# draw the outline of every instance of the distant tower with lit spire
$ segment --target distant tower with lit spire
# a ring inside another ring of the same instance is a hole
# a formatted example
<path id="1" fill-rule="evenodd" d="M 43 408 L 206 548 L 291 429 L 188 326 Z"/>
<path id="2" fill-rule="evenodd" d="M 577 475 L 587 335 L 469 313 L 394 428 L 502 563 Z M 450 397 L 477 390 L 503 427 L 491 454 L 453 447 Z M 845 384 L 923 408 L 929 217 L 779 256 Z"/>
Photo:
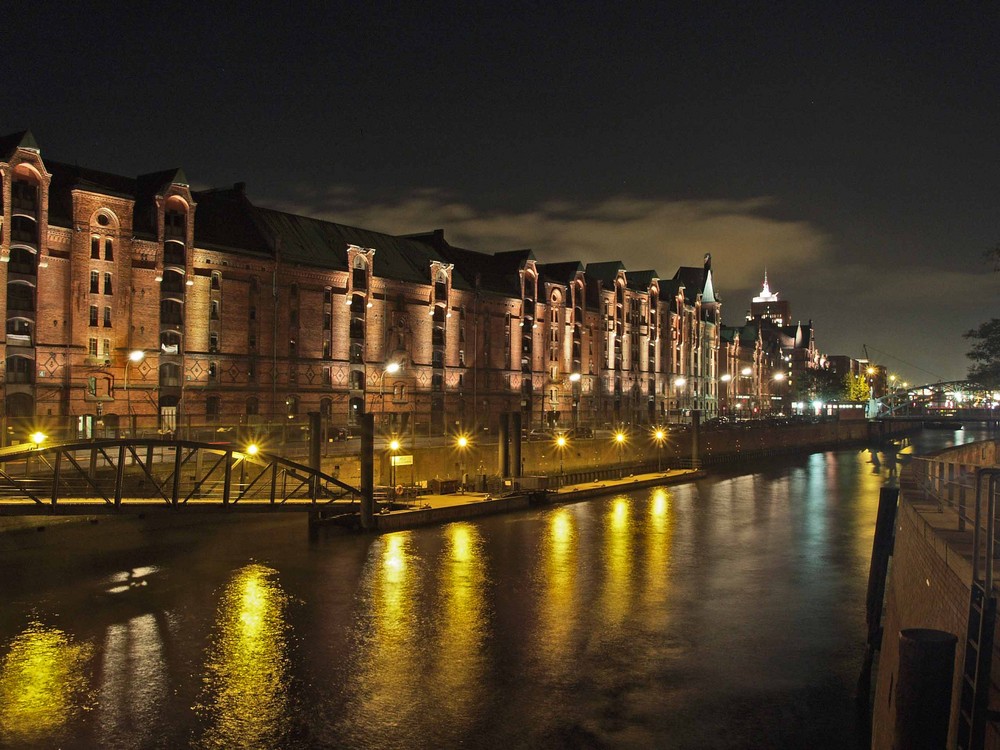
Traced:
<path id="1" fill-rule="evenodd" d="M 752 298 L 749 320 L 768 319 L 778 326 L 785 326 L 791 323 L 790 303 L 786 300 L 779 300 L 777 292 L 772 293 L 768 283 L 767 272 L 765 267 L 763 285 L 760 295 Z"/>

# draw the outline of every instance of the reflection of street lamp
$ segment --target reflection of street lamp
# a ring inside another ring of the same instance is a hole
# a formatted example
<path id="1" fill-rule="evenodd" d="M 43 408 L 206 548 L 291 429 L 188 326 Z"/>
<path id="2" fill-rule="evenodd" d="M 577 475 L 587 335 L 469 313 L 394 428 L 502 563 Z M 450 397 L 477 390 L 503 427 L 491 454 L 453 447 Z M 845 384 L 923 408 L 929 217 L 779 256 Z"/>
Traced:
<path id="1" fill-rule="evenodd" d="M 654 432 L 653 437 L 657 444 L 658 472 L 662 470 L 662 449 L 663 443 L 666 437 L 666 433 L 663 428 L 657 428 Z"/>
<path id="2" fill-rule="evenodd" d="M 618 450 L 619 478 L 623 475 L 622 459 L 623 449 L 626 438 L 624 432 L 618 431 L 614 437 Z"/>
<path id="3" fill-rule="evenodd" d="M 384 397 L 384 379 L 386 374 L 397 374 L 401 369 L 401 365 L 397 362 L 388 362 L 380 375 L 380 391 L 381 413 L 380 421 L 384 427 L 385 404 Z"/>
<path id="4" fill-rule="evenodd" d="M 124 377 L 124 389 L 126 394 L 127 410 L 129 421 L 130 434 L 134 437 L 135 431 L 135 417 L 132 413 L 130 394 L 128 387 L 128 377 L 130 365 L 134 363 L 137 364 L 143 360 L 145 355 L 143 350 L 132 350 L 129 354 L 125 364 Z"/>

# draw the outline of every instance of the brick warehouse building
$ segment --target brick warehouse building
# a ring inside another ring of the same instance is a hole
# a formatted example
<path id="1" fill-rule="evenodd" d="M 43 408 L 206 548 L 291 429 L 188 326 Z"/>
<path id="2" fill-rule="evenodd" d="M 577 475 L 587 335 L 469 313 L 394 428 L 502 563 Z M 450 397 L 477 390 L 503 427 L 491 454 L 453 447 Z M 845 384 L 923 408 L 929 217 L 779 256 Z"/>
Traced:
<path id="1" fill-rule="evenodd" d="M 309 411 L 321 411 L 328 427 L 350 426 L 363 411 L 374 412 L 381 430 L 427 436 L 495 427 L 499 413 L 521 410 L 525 426 L 559 427 L 657 424 L 684 419 L 690 408 L 716 414 L 721 304 L 714 293 L 709 256 L 702 267 L 683 267 L 668 281 L 652 270 L 630 272 L 620 263 L 540 263 L 530 250 L 487 254 L 450 245 L 440 230 L 423 235 L 394 236 L 254 206 L 239 183 L 231 188 L 193 192 L 181 169 L 129 178 L 45 160 L 30 132 L 0 138 L 3 213 L 0 235 L 0 305 L 7 313 L 3 344 L 3 419 L 58 421 L 81 438 L 132 427 L 143 432 L 301 418 Z"/>

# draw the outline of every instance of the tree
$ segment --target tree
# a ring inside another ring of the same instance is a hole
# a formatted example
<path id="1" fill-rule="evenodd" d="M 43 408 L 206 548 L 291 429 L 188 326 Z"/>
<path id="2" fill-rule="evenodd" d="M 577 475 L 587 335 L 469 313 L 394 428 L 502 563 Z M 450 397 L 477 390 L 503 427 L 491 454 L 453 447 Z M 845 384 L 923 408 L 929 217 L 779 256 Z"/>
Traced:
<path id="1" fill-rule="evenodd" d="M 1000 388 L 1000 319 L 994 318 L 989 321 L 983 323 L 976 329 L 970 330 L 964 334 L 964 338 L 976 341 L 966 355 L 973 362 L 968 372 L 968 379 L 987 388 Z"/>
<path id="2" fill-rule="evenodd" d="M 848 374 L 845 377 L 845 386 L 847 394 L 847 399 L 851 401 L 862 402 L 868 401 L 871 391 L 867 378 L 863 375 L 852 376 Z"/>
<path id="3" fill-rule="evenodd" d="M 796 398 L 804 400 L 819 400 L 826 401 L 837 400 L 844 397 L 844 385 L 841 379 L 828 369 L 811 369 L 804 372 L 797 385 L 796 392 Z"/>

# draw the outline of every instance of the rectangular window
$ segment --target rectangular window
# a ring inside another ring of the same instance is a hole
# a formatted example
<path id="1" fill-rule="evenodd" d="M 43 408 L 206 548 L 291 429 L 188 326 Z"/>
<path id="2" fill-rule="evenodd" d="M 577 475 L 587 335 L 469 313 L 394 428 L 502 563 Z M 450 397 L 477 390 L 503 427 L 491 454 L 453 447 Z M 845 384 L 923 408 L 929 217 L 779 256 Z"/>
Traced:
<path id="1" fill-rule="evenodd" d="M 89 308 L 89 326 L 98 326 L 98 307 L 92 304 Z M 96 349 L 94 353 L 96 354 Z"/>
<path id="2" fill-rule="evenodd" d="M 87 382 L 87 391 L 88 395 L 93 396 L 97 396 L 97 381 L 96 377 L 88 377 Z"/>
<path id="3" fill-rule="evenodd" d="M 329 359 L 331 355 L 331 345 L 329 341 L 324 341 L 323 346 L 323 359 Z"/>
<path id="4" fill-rule="evenodd" d="M 324 304 L 332 304 L 332 289 L 325 289 L 324 294 Z"/>
<path id="5" fill-rule="evenodd" d="M 110 339 L 105 338 L 102 342 L 102 353 L 105 358 L 110 358 Z"/>
<path id="6" fill-rule="evenodd" d="M 90 293 L 95 294 L 99 293 L 99 271 L 90 271 Z"/>
<path id="7" fill-rule="evenodd" d="M 324 315 L 323 326 L 323 330 L 327 331 L 331 330 L 332 321 L 332 317 L 330 312 L 325 312 Z"/>
<path id="8" fill-rule="evenodd" d="M 219 334 L 214 332 L 209 334 L 209 352 L 214 353 L 219 351 Z"/>
<path id="9" fill-rule="evenodd" d="M 257 345 L 257 339 L 256 334 L 251 332 L 248 337 L 248 348 L 250 352 L 255 352 Z"/>
<path id="10" fill-rule="evenodd" d="M 109 295 L 113 294 L 112 277 L 112 273 L 104 273 L 104 294 Z"/>
<path id="11" fill-rule="evenodd" d="M 91 259 L 100 259 L 100 241 L 99 237 L 93 236 L 91 239 Z"/>
<path id="12" fill-rule="evenodd" d="M 256 307 L 254 306 L 250 306 L 249 309 L 249 320 L 253 321 L 254 320 L 256 319 Z"/>
<path id="13" fill-rule="evenodd" d="M 103 320 L 103 327 L 112 327 L 111 314 L 111 307 L 104 307 Z"/>
<path id="14" fill-rule="evenodd" d="M 256 373 L 255 364 L 252 359 L 248 364 L 248 382 L 256 382 Z"/>
<path id="15" fill-rule="evenodd" d="M 211 301 L 210 314 L 210 318 L 213 320 L 219 320 L 219 302 L 216 300 Z"/>
<path id="16" fill-rule="evenodd" d="M 216 290 L 221 290 L 221 274 L 217 273 L 213 273 L 211 277 L 211 289 Z"/>
<path id="17" fill-rule="evenodd" d="M 210 381 L 214 381 L 217 376 L 217 362 L 210 362 L 208 366 L 208 377 Z"/>
<path id="18" fill-rule="evenodd" d="M 113 261 L 113 245 L 112 240 L 106 238 L 104 244 L 104 259 L 107 261 Z"/>
<path id="19" fill-rule="evenodd" d="M 325 367 L 323 370 L 323 385 L 332 385 L 332 375 L 331 368 Z"/>
<path id="20" fill-rule="evenodd" d="M 290 339 L 289 344 L 289 351 L 290 355 L 295 356 L 297 352 L 297 344 L 295 339 Z"/>
<path id="21" fill-rule="evenodd" d="M 91 357 L 96 357 L 98 353 L 98 338 L 88 338 L 88 355 Z"/>

